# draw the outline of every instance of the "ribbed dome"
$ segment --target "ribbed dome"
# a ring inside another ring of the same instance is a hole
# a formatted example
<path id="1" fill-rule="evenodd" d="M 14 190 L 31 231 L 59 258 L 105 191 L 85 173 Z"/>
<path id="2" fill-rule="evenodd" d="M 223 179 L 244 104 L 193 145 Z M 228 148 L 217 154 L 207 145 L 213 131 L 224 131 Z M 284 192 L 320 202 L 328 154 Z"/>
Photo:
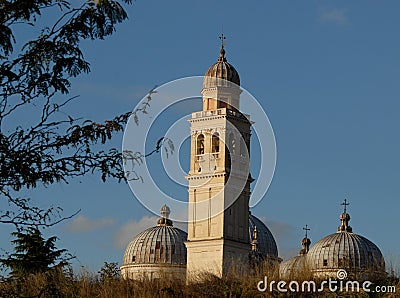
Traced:
<path id="1" fill-rule="evenodd" d="M 299 252 L 299 255 L 289 259 L 281 264 L 279 269 L 280 277 L 286 279 L 295 279 L 301 276 L 304 277 L 308 269 L 308 265 L 306 261 L 307 259 L 307 253 L 309 252 L 309 248 L 312 241 L 308 238 L 308 231 L 310 230 L 307 225 L 302 229 L 306 231 L 305 237 L 301 240 L 302 248 Z"/>
<path id="2" fill-rule="evenodd" d="M 343 231 L 327 236 L 316 243 L 310 250 L 307 255 L 307 258 L 311 269 L 316 270 L 337 269 L 341 269 L 345 268 L 351 271 L 359 272 L 360 271 L 385 271 L 385 264 L 383 256 L 381 252 L 377 246 L 369 240 L 364 237 L 347 231 Z"/>
<path id="3" fill-rule="evenodd" d="M 142 232 L 133 239 L 128 245 L 125 252 L 123 260 L 123 265 L 134 264 L 161 264 L 186 265 L 186 248 L 184 243 L 187 239 L 187 233 L 180 229 L 172 226 L 172 221 L 168 218 L 170 211 L 167 206 L 163 206 L 161 212 L 163 216 L 158 220 L 157 225 Z"/>
<path id="4" fill-rule="evenodd" d="M 279 271 L 280 277 L 284 279 L 294 279 L 298 276 L 304 275 L 306 271 L 307 267 L 306 259 L 306 255 L 300 255 L 291 258 L 284 262 L 280 264 Z"/>
<path id="5" fill-rule="evenodd" d="M 159 218 L 157 226 L 147 229 L 136 236 L 128 245 L 125 252 L 123 260 L 123 265 L 132 264 L 186 264 L 186 248 L 184 243 L 187 239 L 187 233 L 180 229 L 173 227 L 171 221 L 166 218 Z M 257 237 L 259 252 L 265 257 L 278 258 L 278 252 L 276 243 L 272 234 L 263 222 L 253 215 L 249 215 L 249 227 L 250 241 L 253 241 L 254 230 L 255 226 L 257 230 Z"/>
<path id="6" fill-rule="evenodd" d="M 204 88 L 211 88 L 219 86 L 228 87 L 232 86 L 231 82 L 239 86 L 240 86 L 240 81 L 239 74 L 233 66 L 227 62 L 225 55 L 225 50 L 223 44 L 220 51 L 220 55 L 217 62 L 210 67 L 205 74 L 203 85 Z"/>
<path id="7" fill-rule="evenodd" d="M 259 219 L 251 214 L 249 216 L 249 226 L 250 242 L 254 241 L 254 232 L 255 226 L 257 231 L 257 237 L 258 249 L 261 254 L 265 257 L 274 258 L 278 258 L 278 251 L 276 243 L 274 238 L 272 234 L 265 224 Z"/>
<path id="8" fill-rule="evenodd" d="M 377 246 L 369 240 L 362 236 L 353 233 L 349 224 L 350 216 L 346 211 L 347 199 L 342 204 L 344 207 L 344 211 L 340 216 L 341 223 L 337 230 L 337 233 L 329 235 L 317 242 L 309 251 L 307 255 L 308 264 L 313 272 L 325 272 L 340 269 L 345 269 L 349 272 L 355 274 L 363 272 L 385 272 L 385 264 L 383 256 L 381 252 Z"/>

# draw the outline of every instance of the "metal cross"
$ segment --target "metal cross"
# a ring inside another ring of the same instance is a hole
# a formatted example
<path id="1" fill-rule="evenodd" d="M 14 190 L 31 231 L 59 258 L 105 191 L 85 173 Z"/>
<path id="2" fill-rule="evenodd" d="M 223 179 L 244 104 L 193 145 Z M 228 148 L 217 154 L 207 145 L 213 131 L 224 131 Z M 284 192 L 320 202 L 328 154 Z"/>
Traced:
<path id="1" fill-rule="evenodd" d="M 307 231 L 305 233 L 305 238 L 308 238 L 308 231 L 310 231 L 310 227 L 309 229 L 307 223 L 304 228 L 303 226 L 303 230 Z"/>
<path id="2" fill-rule="evenodd" d="M 222 33 L 219 37 L 220 41 L 221 39 L 222 46 L 224 46 L 224 41 L 226 38 L 224 34 Z"/>
<path id="3" fill-rule="evenodd" d="M 344 206 L 344 213 L 346 213 L 346 209 L 348 209 L 346 207 L 350 204 L 346 201 L 348 200 L 346 198 L 343 203 L 340 204 Z"/>

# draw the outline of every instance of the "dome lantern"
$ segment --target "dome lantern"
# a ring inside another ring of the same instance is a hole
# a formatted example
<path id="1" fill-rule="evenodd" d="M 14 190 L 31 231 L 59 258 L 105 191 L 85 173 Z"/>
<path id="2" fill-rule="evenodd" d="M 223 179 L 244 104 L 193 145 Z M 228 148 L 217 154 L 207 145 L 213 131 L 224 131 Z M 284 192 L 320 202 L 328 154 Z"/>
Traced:
<path id="1" fill-rule="evenodd" d="M 252 251 L 258 251 L 258 242 L 257 237 L 258 231 L 257 233 L 257 228 L 258 227 L 254 226 L 253 235 L 253 239 L 251 243 L 252 245 Z"/>
<path id="2" fill-rule="evenodd" d="M 308 232 L 310 229 L 307 224 L 306 225 L 303 229 L 304 231 L 305 229 L 305 238 L 303 238 L 301 244 L 302 244 L 302 248 L 299 253 L 299 255 L 304 255 L 308 253 L 311 242 L 311 241 L 308 237 Z"/>
<path id="3" fill-rule="evenodd" d="M 350 216 L 347 212 L 347 208 L 346 207 L 350 204 L 346 201 L 348 200 L 346 198 L 343 203 L 340 204 L 344 206 L 344 211 L 340 216 L 341 225 L 338 228 L 338 232 L 347 232 L 351 233 L 352 231 L 352 229 L 350 225 L 349 227 Z"/>
<path id="4" fill-rule="evenodd" d="M 166 205 L 162 206 L 162 207 L 160 211 L 161 215 L 161 217 L 157 222 L 157 226 L 167 225 L 168 226 L 172 226 L 173 224 L 172 220 L 169 219 L 169 216 L 171 212 L 169 207 Z"/>
<path id="5" fill-rule="evenodd" d="M 252 252 L 256 252 L 260 254 L 264 259 L 278 260 L 278 251 L 276 243 L 274 238 L 271 232 L 268 228 L 260 219 L 249 213 L 249 229 L 250 243 L 252 247 Z"/>

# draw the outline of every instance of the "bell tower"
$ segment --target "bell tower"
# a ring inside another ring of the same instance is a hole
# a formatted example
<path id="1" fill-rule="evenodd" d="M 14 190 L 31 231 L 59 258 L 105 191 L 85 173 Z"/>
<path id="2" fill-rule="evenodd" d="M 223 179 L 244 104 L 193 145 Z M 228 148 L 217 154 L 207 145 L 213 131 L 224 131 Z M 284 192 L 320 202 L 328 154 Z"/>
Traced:
<path id="1" fill-rule="evenodd" d="M 239 111 L 241 90 L 239 76 L 234 67 L 227 62 L 223 41 L 225 38 L 222 34 L 221 39 L 222 43 L 219 58 L 206 72 L 201 92 L 203 97 L 203 107 L 202 111 L 192 113 L 191 122 L 191 142 L 190 169 L 187 177 L 189 184 L 188 232 L 187 249 L 187 276 L 188 280 L 197 273 L 208 272 L 221 276 L 236 266 L 247 264 L 251 247 L 249 239 L 249 205 L 251 176 L 249 172 L 250 132 L 251 123 L 248 115 L 244 115 Z"/>

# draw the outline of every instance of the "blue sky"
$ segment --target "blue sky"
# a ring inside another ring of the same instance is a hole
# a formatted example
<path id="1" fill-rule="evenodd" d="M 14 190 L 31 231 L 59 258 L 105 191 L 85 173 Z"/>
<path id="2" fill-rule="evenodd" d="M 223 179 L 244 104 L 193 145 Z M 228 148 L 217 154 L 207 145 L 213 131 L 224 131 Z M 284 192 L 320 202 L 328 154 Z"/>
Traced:
<path id="1" fill-rule="evenodd" d="M 273 126 L 277 144 L 277 164 L 274 179 L 264 199 L 254 208 L 253 213 L 265 221 L 275 235 L 281 256 L 285 258 L 297 253 L 303 233 L 302 228 L 306 223 L 311 227 L 310 236 L 313 243 L 336 230 L 342 210 L 340 204 L 346 197 L 351 204 L 348 209 L 352 219 L 350 224 L 355 232 L 367 237 L 378 245 L 388 260 L 400 263 L 400 241 L 396 234 L 399 224 L 400 119 L 400 41 L 397 36 L 400 26 L 398 15 L 400 4 L 396 1 L 330 1 L 143 1 L 139 0 L 127 8 L 130 19 L 118 27 L 115 34 L 104 41 L 84 42 L 84 53 L 91 63 L 92 72 L 75 80 L 71 94 L 81 97 L 67 108 L 72 114 L 100 121 L 132 109 L 152 87 L 183 77 L 203 74 L 217 59 L 220 44 L 218 38 L 222 27 L 227 38 L 226 49 L 228 61 L 235 66 L 241 76 L 241 85 L 259 99 Z M 83 209 L 77 217 L 48 231 L 59 236 L 59 246 L 67 248 L 79 258 L 75 266 L 85 266 L 97 271 L 104 261 L 121 262 L 125 245 L 136 233 L 156 223 L 154 215 L 145 210 L 135 198 L 127 185 L 113 182 L 103 184 L 96 175 L 71 181 L 69 185 L 61 184 L 27 193 L 38 201 L 63 206 L 66 214 Z M 3 242 L 11 240 L 7 229 L 3 227 L 1 231 Z M 185 190 L 177 188 L 176 196 L 186 196 Z M 122 137 L 114 140 L 115 146 L 121 147 Z M 180 158 L 184 164 L 185 154 L 180 151 Z M 257 155 L 250 161 L 257 166 Z M 138 182 L 138 187 L 145 187 L 145 183 Z M 193 111 L 200 109 L 200 105 L 193 107 Z"/>

